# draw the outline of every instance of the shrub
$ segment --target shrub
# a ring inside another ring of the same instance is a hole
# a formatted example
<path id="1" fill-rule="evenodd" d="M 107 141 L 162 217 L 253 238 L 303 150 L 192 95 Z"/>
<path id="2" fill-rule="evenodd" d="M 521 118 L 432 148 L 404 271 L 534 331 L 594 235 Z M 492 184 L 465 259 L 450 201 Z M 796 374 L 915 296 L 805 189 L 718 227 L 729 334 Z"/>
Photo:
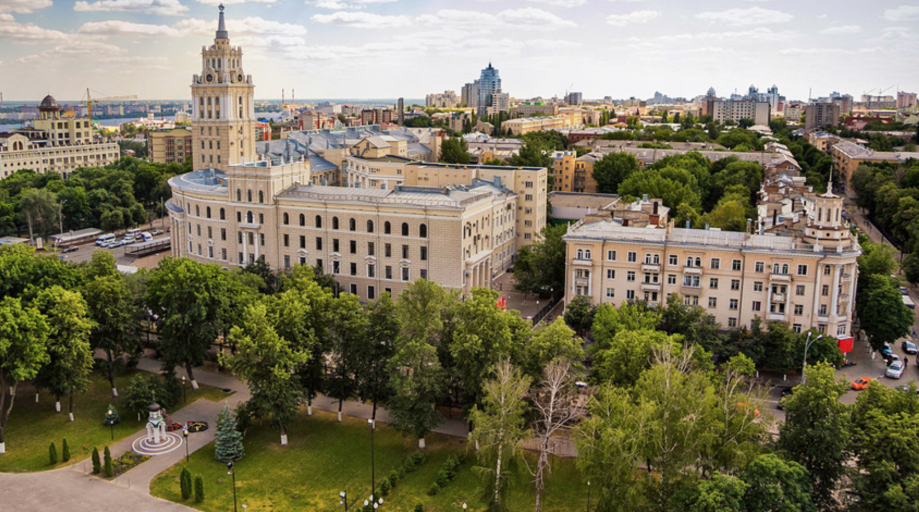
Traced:
<path id="1" fill-rule="evenodd" d="M 424 505 L 420 503 L 417 503 L 414 508 L 414 512 L 424 512 Z"/>
<path id="2" fill-rule="evenodd" d="M 399 474 L 400 473 L 396 470 L 392 470 L 394 471 L 391 471 L 388 477 L 390 484 L 391 487 L 395 487 L 398 481 L 401 477 Z"/>
<path id="3" fill-rule="evenodd" d="M 204 484 L 202 476 L 199 475 L 195 477 L 194 488 L 194 494 L 195 502 L 199 503 L 203 502 L 205 497 L 204 490 Z"/>
<path id="4" fill-rule="evenodd" d="M 424 463 L 425 459 L 425 457 L 424 453 L 420 451 L 415 451 L 411 456 L 411 458 L 416 466 Z"/>
<path id="5" fill-rule="evenodd" d="M 388 495 L 390 490 L 391 490 L 391 486 L 388 478 L 384 478 L 381 483 L 380 488 L 380 495 L 382 496 L 386 496 Z"/>
<path id="6" fill-rule="evenodd" d="M 192 483 L 191 474 L 187 467 L 184 467 L 181 473 L 180 479 L 181 495 L 183 500 L 186 500 L 190 498 L 192 494 Z"/>
<path id="7" fill-rule="evenodd" d="M 440 487 L 436 482 L 431 484 L 430 488 L 428 489 L 427 493 L 429 496 L 433 496 L 437 494 L 440 489 Z"/>
<path id="8" fill-rule="evenodd" d="M 62 451 L 62 460 L 63 462 L 67 462 L 71 459 L 71 455 L 68 443 L 66 439 L 63 440 Z"/>
<path id="9" fill-rule="evenodd" d="M 92 458 L 93 474 L 100 474 L 102 469 L 101 464 L 99 453 L 97 448 L 93 446 L 92 454 Z"/>
<path id="10" fill-rule="evenodd" d="M 114 468 L 111 456 L 110 449 L 107 445 L 104 450 L 104 473 L 106 478 L 114 478 Z"/>
<path id="11" fill-rule="evenodd" d="M 400 479 L 404 478 L 406 474 L 406 471 L 404 466 L 400 466 L 397 471 L 398 477 Z"/>
<path id="12" fill-rule="evenodd" d="M 55 444 L 56 443 L 52 442 L 49 447 L 49 456 L 50 464 L 55 466 L 58 462 L 58 456 Z"/>
<path id="13" fill-rule="evenodd" d="M 438 487 L 443 488 L 449 483 L 450 477 L 448 473 L 445 469 L 439 470 L 436 478 L 435 483 Z"/>

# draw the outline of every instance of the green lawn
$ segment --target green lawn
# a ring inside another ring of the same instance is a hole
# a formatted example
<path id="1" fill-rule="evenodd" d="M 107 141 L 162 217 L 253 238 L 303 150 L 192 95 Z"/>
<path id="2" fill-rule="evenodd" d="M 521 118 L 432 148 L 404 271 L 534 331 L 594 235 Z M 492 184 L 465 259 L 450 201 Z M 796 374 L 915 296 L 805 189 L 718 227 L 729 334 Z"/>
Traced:
<path id="1" fill-rule="evenodd" d="M 246 504 L 250 510 L 297 511 L 340 511 L 338 492 L 348 490 L 350 504 L 366 499 L 370 493 L 370 444 L 369 431 L 365 420 L 346 418 L 341 425 L 335 421 L 335 415 L 317 412 L 312 418 L 302 415 L 289 427 L 289 446 L 281 448 L 277 431 L 267 426 L 258 426 L 250 429 L 245 440 L 247 456 L 236 464 L 237 494 L 239 505 Z M 424 503 L 426 511 L 461 511 L 462 502 L 468 503 L 468 510 L 485 510 L 478 495 L 479 481 L 471 469 L 476 458 L 470 454 L 455 480 L 433 497 L 426 494 L 441 466 L 449 455 L 466 453 L 465 440 L 441 436 L 429 436 L 426 462 L 399 482 L 385 499 L 381 511 L 410 512 L 417 503 Z M 193 454 L 188 467 L 194 476 L 203 475 L 206 498 L 203 504 L 185 503 L 205 511 L 232 511 L 233 497 L 226 466 L 214 459 L 214 448 L 213 443 Z M 557 460 L 544 495 L 545 511 L 581 511 L 587 504 L 580 476 L 571 460 Z M 395 430 L 381 424 L 375 435 L 376 477 L 378 482 L 415 450 L 417 441 L 402 438 Z M 509 497 L 510 511 L 532 510 L 534 504 L 532 479 L 522 466 L 517 472 Z M 185 463 L 180 463 L 161 474 L 151 484 L 151 494 L 180 503 L 179 475 Z"/>
<path id="2" fill-rule="evenodd" d="M 62 441 L 66 437 L 71 451 L 71 461 L 62 465 L 78 462 L 89 457 L 94 446 L 98 447 L 101 453 L 105 445 L 112 444 L 110 428 L 103 423 L 108 405 L 113 401 L 109 384 L 105 376 L 93 374 L 89 389 L 85 395 L 77 395 L 74 399 L 74 422 L 68 422 L 68 404 L 66 398 L 62 401 L 60 414 L 54 411 L 54 397 L 47 393 L 41 393 L 39 403 L 35 403 L 35 389 L 28 383 L 19 384 L 6 435 L 6 454 L 0 455 L 0 472 L 27 472 L 51 469 L 48 453 L 49 444 L 54 441 L 59 457 L 62 451 Z M 125 411 L 119 398 L 112 403 L 118 410 L 122 422 L 114 426 L 115 442 L 133 434 L 143 427 L 146 420 L 138 421 L 136 416 Z M 188 403 L 203 397 L 217 402 L 228 395 L 217 388 L 201 385 L 199 390 L 195 391 L 188 387 Z M 138 372 L 130 371 L 116 377 L 115 383 L 121 395 L 126 390 L 131 377 Z"/>

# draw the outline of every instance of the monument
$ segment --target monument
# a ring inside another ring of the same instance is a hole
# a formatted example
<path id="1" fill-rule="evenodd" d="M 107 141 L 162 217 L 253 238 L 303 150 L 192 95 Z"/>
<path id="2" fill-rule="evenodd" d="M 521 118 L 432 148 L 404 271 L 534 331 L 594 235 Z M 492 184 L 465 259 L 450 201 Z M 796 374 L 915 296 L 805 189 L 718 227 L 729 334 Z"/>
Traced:
<path id="1" fill-rule="evenodd" d="M 183 442 L 182 437 L 173 432 L 167 432 L 166 426 L 167 424 L 162 407 L 154 401 L 148 408 L 149 413 L 146 428 L 146 435 L 140 437 L 132 443 L 132 449 L 140 455 L 151 456 L 166 454 L 180 447 Z"/>
<path id="2" fill-rule="evenodd" d="M 159 445 L 161 442 L 166 440 L 166 423 L 164 418 L 162 417 L 161 406 L 155 402 L 154 402 L 148 407 L 149 413 L 148 421 L 146 425 L 147 437 L 146 439 L 148 443 L 155 445 Z"/>

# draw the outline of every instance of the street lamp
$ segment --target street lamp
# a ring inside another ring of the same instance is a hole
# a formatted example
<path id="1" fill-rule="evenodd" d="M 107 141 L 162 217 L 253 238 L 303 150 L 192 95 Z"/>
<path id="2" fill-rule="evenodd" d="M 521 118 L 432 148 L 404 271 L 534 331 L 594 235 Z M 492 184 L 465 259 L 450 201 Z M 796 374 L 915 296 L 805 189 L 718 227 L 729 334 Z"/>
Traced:
<path id="1" fill-rule="evenodd" d="M 345 511 L 346 512 L 348 511 L 347 492 L 342 490 L 339 494 L 340 500 L 339 505 L 344 505 Z"/>
<path id="2" fill-rule="evenodd" d="M 186 463 L 190 462 L 189 461 L 189 457 L 188 436 L 188 428 L 186 424 L 184 427 L 183 425 L 183 433 L 186 455 Z"/>
<path id="3" fill-rule="evenodd" d="M 375 467 L 374 444 L 374 440 L 375 422 L 372 418 L 367 420 L 370 427 L 371 435 L 371 491 L 370 500 L 372 503 L 374 499 L 375 487 Z M 365 507 L 367 504 L 365 500 Z"/>
<path id="4" fill-rule="evenodd" d="M 363 504 L 365 508 L 369 507 L 372 503 L 372 507 L 375 511 L 378 507 L 382 505 L 384 501 L 383 498 L 379 498 L 378 502 L 373 500 L 374 497 L 371 495 L 369 500 L 364 500 Z"/>
<path id="5" fill-rule="evenodd" d="M 812 344 L 819 340 L 823 338 L 822 334 L 817 337 L 812 341 L 811 340 L 812 332 L 808 332 L 807 340 L 805 344 L 804 359 L 802 370 L 802 384 L 806 384 L 806 376 L 805 372 L 806 368 L 806 361 L 807 353 Z"/>
<path id="6" fill-rule="evenodd" d="M 186 376 L 182 376 L 183 392 L 183 405 L 187 405 L 187 401 L 186 380 Z"/>
<path id="7" fill-rule="evenodd" d="M 114 424 L 113 419 L 113 412 L 110 408 L 107 412 L 108 412 L 108 421 L 110 428 L 111 434 L 111 438 L 112 442 L 114 440 L 113 427 Z"/>
<path id="8" fill-rule="evenodd" d="M 467 508 L 467 504 L 465 502 L 462 504 L 462 508 L 464 512 L 465 512 Z"/>
<path id="9" fill-rule="evenodd" d="M 232 461 L 227 463 L 228 475 L 232 476 L 232 482 L 234 502 L 234 512 L 237 512 L 237 501 L 235 481 L 235 473 L 234 464 Z M 245 509 L 245 504 L 244 507 Z"/>
<path id="10" fill-rule="evenodd" d="M 587 484 L 587 512 L 591 511 L 590 510 L 590 482 L 588 479 Z"/>

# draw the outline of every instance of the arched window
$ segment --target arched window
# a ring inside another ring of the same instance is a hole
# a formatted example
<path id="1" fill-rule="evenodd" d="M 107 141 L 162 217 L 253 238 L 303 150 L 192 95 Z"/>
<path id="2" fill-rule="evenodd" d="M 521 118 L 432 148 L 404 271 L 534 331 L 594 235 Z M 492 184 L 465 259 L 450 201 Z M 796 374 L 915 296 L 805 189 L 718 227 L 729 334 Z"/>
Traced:
<path id="1" fill-rule="evenodd" d="M 254 223 L 254 215 L 252 211 L 249 211 L 246 213 L 246 217 L 247 223 L 251 223 L 250 224 Z"/>
<path id="2" fill-rule="evenodd" d="M 426 224 L 421 224 L 419 227 L 419 236 L 423 238 L 427 238 L 427 229 Z"/>
<path id="3" fill-rule="evenodd" d="M 789 265 L 787 264 L 783 264 L 782 267 L 782 274 L 788 274 L 789 272 Z"/>
<path id="4" fill-rule="evenodd" d="M 582 249 L 578 249 L 576 259 L 580 260 L 583 259 L 584 254 Z"/>
<path id="5" fill-rule="evenodd" d="M 242 193 L 240 189 L 237 189 L 236 194 L 236 198 L 237 202 L 241 202 L 242 200 Z"/>
<path id="6" fill-rule="evenodd" d="M 332 229 L 336 229 L 335 230 L 339 229 L 339 221 L 337 217 L 333 217 L 332 220 Z"/>
<path id="7" fill-rule="evenodd" d="M 778 274 L 780 269 L 780 265 L 777 263 L 773 265 L 773 272 L 774 274 Z"/>
<path id="8" fill-rule="evenodd" d="M 264 203 L 264 193 L 263 191 L 259 191 L 258 194 L 259 203 Z"/>
<path id="9" fill-rule="evenodd" d="M 322 226 L 322 218 L 320 215 L 316 215 L 315 220 L 315 227 L 317 228 L 321 228 Z"/>
<path id="10" fill-rule="evenodd" d="M 285 212 L 282 217 L 282 221 L 284 225 L 289 225 L 289 214 Z"/>
<path id="11" fill-rule="evenodd" d="M 349 230 L 352 231 L 356 231 L 356 222 L 354 218 L 350 218 L 352 219 L 349 219 Z"/>
<path id="12" fill-rule="evenodd" d="M 248 190 L 247 191 L 247 201 L 251 203 L 253 201 L 253 197 L 252 190 L 250 189 Z"/>
<path id="13" fill-rule="evenodd" d="M 210 219 L 211 217 L 211 209 L 208 205 L 208 207 L 206 207 L 206 218 Z"/>
<path id="14" fill-rule="evenodd" d="M 701 259 L 700 257 L 696 257 L 695 260 L 695 267 L 701 268 L 702 267 L 701 263 Z"/>
<path id="15" fill-rule="evenodd" d="M 301 226 L 305 226 L 305 215 L 301 213 L 299 216 L 299 225 Z"/>
<path id="16" fill-rule="evenodd" d="M 384 234 L 391 234 L 391 225 L 389 221 L 386 221 L 384 224 Z"/>
<path id="17" fill-rule="evenodd" d="M 409 236 L 409 227 L 407 223 L 402 223 L 402 236 Z"/>
<path id="18" fill-rule="evenodd" d="M 195 205 L 195 215 L 200 217 L 200 210 L 198 205 Z"/>
<path id="19" fill-rule="evenodd" d="M 367 232 L 369 233 L 373 233 L 374 231 L 374 225 L 372 220 L 368 220 L 367 223 Z"/>
<path id="20" fill-rule="evenodd" d="M 693 259 L 692 257 L 688 257 L 686 261 L 686 266 L 688 267 L 692 267 L 693 265 Z"/>
<path id="21" fill-rule="evenodd" d="M 225 210 L 224 208 L 220 208 L 219 214 L 220 220 L 225 220 Z"/>
<path id="22" fill-rule="evenodd" d="M 585 257 L 584 259 L 590 260 L 591 258 L 591 252 L 588 248 L 588 250 L 585 250 Z M 486 243 L 487 245 L 487 240 L 488 238 L 486 235 Z"/>

